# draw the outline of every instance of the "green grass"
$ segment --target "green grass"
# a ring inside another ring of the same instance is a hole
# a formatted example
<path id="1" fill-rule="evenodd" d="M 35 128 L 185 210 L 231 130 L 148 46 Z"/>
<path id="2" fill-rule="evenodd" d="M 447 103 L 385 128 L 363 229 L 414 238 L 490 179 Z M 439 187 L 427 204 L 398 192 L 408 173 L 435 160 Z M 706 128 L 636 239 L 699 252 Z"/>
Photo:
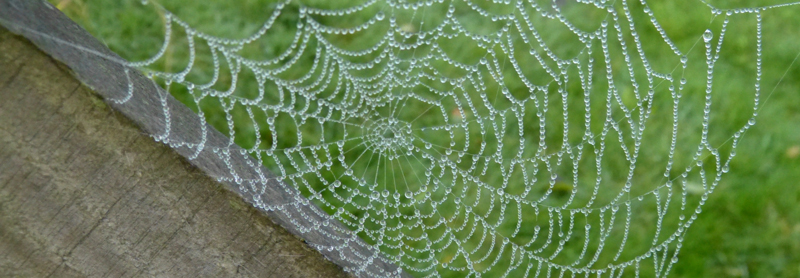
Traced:
<path id="1" fill-rule="evenodd" d="M 800 9 L 791 7 L 764 11 L 764 46 L 761 109 L 755 126 L 746 132 L 727 173 L 708 200 L 701 213 L 686 235 L 679 261 L 670 273 L 678 277 L 800 277 L 800 131 L 800 63 L 789 66 L 800 51 L 800 20 L 796 16 Z M 652 26 L 647 23 L 638 9 L 633 9 L 638 31 L 644 42 L 644 51 L 657 71 L 686 76 L 689 81 L 681 99 L 679 143 L 675 158 L 677 170 L 692 164 L 691 157 L 699 137 L 705 81 L 704 49 L 700 35 L 709 27 L 717 33 L 723 20 L 711 18 L 708 8 L 697 1 L 654 1 L 650 6 L 671 39 L 683 52 L 695 46 L 688 56 L 693 63 L 684 71 L 673 71 L 678 61 Z M 755 16 L 734 14 L 719 63 L 715 67 L 710 139 L 726 159 L 732 133 L 747 122 L 752 112 L 755 69 Z M 133 61 L 146 59 L 158 49 L 163 39 L 163 20 L 158 12 L 135 1 L 50 0 L 123 57 Z M 197 104 L 184 87 L 172 86 L 172 94 L 196 111 L 203 110 L 209 122 L 225 134 L 235 134 L 236 143 L 246 148 L 254 147 L 256 129 L 262 138 L 260 149 L 292 147 L 298 143 L 297 132 L 302 131 L 302 144 L 310 145 L 343 137 L 340 129 L 311 123 L 295 126 L 286 114 L 272 115 L 256 112 L 257 127 L 253 125 L 244 108 L 238 105 L 231 112 L 237 125 L 229 131 L 221 103 L 217 99 L 207 98 Z M 241 38 L 256 31 L 275 5 L 266 0 L 228 1 L 176 1 L 158 1 L 194 28 L 219 37 Z M 649 191 L 664 182 L 662 171 L 672 123 L 671 116 L 672 103 L 664 85 L 659 85 L 644 140 L 656 147 L 645 146 L 640 154 L 635 175 L 633 196 Z M 274 57 L 292 43 L 298 6 L 294 3 L 265 38 L 242 50 L 242 56 L 256 58 Z M 644 248 L 635 245 L 651 242 L 656 213 L 651 197 L 633 207 L 637 212 L 623 259 L 640 254 Z M 542 36 L 560 57 L 572 56 L 583 50 L 576 47 L 577 37 L 554 24 L 541 28 Z M 602 188 L 616 193 L 625 181 L 628 166 L 620 153 L 610 153 L 605 156 Z M 166 56 L 151 67 L 155 70 L 172 72 L 181 71 L 187 60 L 185 35 L 178 29 Z M 475 63 L 487 53 L 468 38 L 454 38 L 445 49 L 449 56 L 464 63 Z M 326 37 L 338 47 L 356 50 L 372 44 L 387 29 L 379 25 L 363 34 Z M 564 15 L 580 29 L 595 29 L 606 15 L 584 5 L 573 5 Z M 458 16 L 472 33 L 489 34 L 502 28 L 502 24 L 484 19 L 460 5 Z M 543 84 L 548 80 L 521 42 L 515 42 L 516 57 L 525 67 L 524 72 L 534 83 Z M 619 56 L 612 63 L 624 105 L 635 108 L 636 99 Z M 423 14 L 399 14 L 397 19 L 414 22 L 407 28 L 416 28 L 423 16 L 427 26 L 440 21 L 447 5 L 435 5 Z M 562 140 L 559 105 L 551 104 L 546 143 L 556 149 Z M 582 100 L 569 103 L 571 129 L 568 142 L 581 142 L 583 110 Z M 514 154 L 519 143 L 516 120 L 512 118 L 502 146 L 487 140 L 487 149 Z M 470 125 L 471 134 L 456 133 L 457 149 L 479 150 L 481 140 L 477 126 Z M 210 80 L 210 57 L 200 55 L 189 77 L 193 80 Z M 251 73 L 243 73 L 237 86 L 236 96 L 253 98 L 257 89 Z M 326 26 L 353 26 L 374 14 L 379 7 L 373 7 L 348 21 L 318 17 Z M 287 78 L 301 77 L 313 62 L 313 56 L 304 54 L 296 64 L 280 77 Z M 560 180 L 554 188 L 554 196 L 545 204 L 556 206 L 564 202 L 573 186 Z M 398 117 L 409 121 L 424 112 L 431 106 L 411 100 Z M 523 124 L 528 152 L 536 149 L 539 123 Z M 448 133 L 418 131 L 414 133 L 442 147 L 450 142 Z M 372 178 L 387 167 L 359 162 L 354 171 Z M 530 224 L 514 241 L 524 242 L 534 224 L 547 224 L 547 218 L 538 219 L 527 213 L 524 220 Z M 325 8 L 348 7 L 352 1 L 318 1 L 301 1 L 310 6 Z M 527 88 L 517 79 L 508 78 L 505 83 L 511 94 L 518 97 L 527 93 Z M 582 247 L 582 240 L 575 240 L 558 260 L 564 262 L 575 257 Z M 384 186 L 400 183 L 401 187 L 391 191 L 418 190 L 420 184 L 396 178 L 395 182 L 382 182 Z M 343 203 L 328 192 L 322 196 L 336 207 L 344 206 L 352 213 L 362 216 L 364 212 Z M 575 78 L 564 86 L 571 98 L 581 100 L 580 85 Z M 604 109 L 593 109 L 591 130 L 597 134 L 601 127 Z M 463 75 L 464 71 L 442 63 L 433 66 L 450 77 Z M 413 127 L 445 124 L 440 117 L 426 116 L 417 121 Z M 521 176 L 514 175 L 505 190 L 516 195 L 522 190 Z M 436 208 L 441 212 L 454 214 L 465 210 L 449 201 Z M 502 177 L 494 169 L 481 179 L 490 184 L 502 184 Z M 404 166 L 392 166 L 389 172 L 402 168 L 410 172 L 423 173 L 421 164 L 408 163 Z M 278 142 L 273 141 L 273 135 L 265 123 L 269 116 L 276 116 Z M 488 99 L 496 99 L 500 86 L 487 82 Z M 724 7 L 755 6 L 742 0 L 719 3 Z M 504 223 L 497 232 L 507 237 L 513 229 L 513 223 Z M 215 89 L 226 90 L 231 76 L 224 74 Z M 282 161 L 264 161 L 275 172 L 277 164 L 288 164 L 289 157 L 282 157 Z M 465 189 L 465 203 L 476 197 L 470 188 L 453 188 L 457 192 Z M 405 58 L 422 55 L 427 49 L 421 49 L 419 53 L 409 51 L 397 54 Z M 323 177 L 330 180 L 345 169 L 335 168 Z M 325 184 L 313 183 L 300 189 L 309 194 L 309 188 L 321 189 Z M 665 224 L 677 222 L 674 204 Z M 548 86 L 548 95 L 557 102 L 556 85 Z M 594 169 L 593 160 L 580 161 L 581 168 Z M 267 94 L 264 103 L 279 103 L 274 94 Z M 445 198 L 444 188 L 432 192 L 435 198 Z M 697 204 L 700 194 L 690 193 L 690 204 Z M 605 91 L 605 86 L 600 80 L 594 81 L 598 91 Z M 489 204 L 482 202 L 474 211 L 486 211 Z M 607 202 L 614 196 L 601 194 L 599 203 Z M 595 266 L 607 265 L 611 258 L 602 258 Z M 595 59 L 603 50 L 596 44 L 593 49 Z M 534 189 L 534 195 L 544 195 L 545 187 Z M 611 235 L 609 242 L 618 242 L 622 235 Z M 584 202 L 590 196 L 582 193 L 575 197 Z M 495 106 L 508 107 L 501 96 Z M 380 108 L 375 113 L 386 116 L 388 108 Z M 443 271 L 443 275 L 456 277 L 463 274 Z M 314 101 L 300 98 L 298 107 Z M 637 83 L 646 84 L 642 74 L 638 74 Z M 363 147 L 347 144 L 359 153 Z M 506 13 L 511 10 L 493 9 L 494 13 Z M 513 69 L 506 66 L 504 73 L 512 75 Z M 581 180 L 580 188 L 593 186 Z M 451 250 L 442 253 L 439 259 L 444 260 Z M 609 139 L 609 149 L 619 146 Z M 535 19 L 542 27 L 549 21 Z M 351 58 L 355 62 L 370 60 L 366 58 Z M 614 111 L 615 119 L 622 116 L 618 109 Z M 638 1 L 629 1 L 633 7 L 639 7 Z M 338 149 L 331 148 L 332 155 L 339 155 Z M 420 95 L 433 96 L 430 92 L 420 91 Z M 267 86 L 266 92 L 274 92 L 276 88 Z M 336 194 L 348 195 L 341 188 Z M 710 157 L 703 162 L 714 165 Z M 558 176 L 569 177 L 568 170 Z M 634 62 L 641 73 L 640 61 Z M 405 242 L 418 247 L 422 243 Z M 348 154 L 347 162 L 356 160 Z M 356 135 L 359 129 L 347 130 Z M 482 7 L 493 8 L 480 1 Z"/>

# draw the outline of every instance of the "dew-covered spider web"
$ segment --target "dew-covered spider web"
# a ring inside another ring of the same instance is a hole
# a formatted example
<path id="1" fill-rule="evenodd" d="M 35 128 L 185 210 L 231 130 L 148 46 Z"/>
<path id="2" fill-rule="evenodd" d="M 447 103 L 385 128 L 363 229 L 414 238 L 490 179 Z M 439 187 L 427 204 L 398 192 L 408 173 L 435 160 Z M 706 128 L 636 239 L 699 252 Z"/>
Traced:
<path id="1" fill-rule="evenodd" d="M 148 73 L 206 121 L 230 137 L 230 145 L 210 146 L 202 136 L 186 142 L 167 137 L 157 138 L 173 145 L 255 158 L 282 182 L 304 193 L 292 203 L 274 204 L 253 200 L 264 209 L 274 211 L 290 210 L 307 198 L 326 212 L 324 221 L 296 221 L 301 229 L 315 229 L 337 220 L 350 229 L 342 232 L 381 252 L 381 258 L 350 257 L 360 267 L 347 270 L 361 276 L 393 276 L 397 273 L 367 273 L 366 266 L 380 260 L 393 263 L 417 277 L 509 276 L 513 277 L 666 276 L 680 259 L 683 238 L 728 169 L 742 135 L 755 123 L 762 94 L 762 24 L 770 11 L 789 8 L 795 3 L 749 8 L 722 8 L 700 0 L 671 5 L 640 0 L 593 1 L 479 0 L 370 0 L 366 1 L 288 1 L 262 4 L 254 12 L 261 21 L 237 20 L 237 16 L 196 18 L 181 12 L 182 3 L 143 2 L 155 31 L 129 43 L 134 48 L 149 46 L 147 39 L 158 42 L 145 59 L 129 64 Z M 730 88 L 718 80 L 727 73 L 715 72 L 715 64 L 730 58 L 751 68 L 748 88 Z M 256 193 L 268 180 L 244 180 L 233 174 L 216 178 L 249 185 Z M 730 47 L 747 49 L 751 56 L 733 57 L 724 54 Z M 732 111 L 724 107 L 732 101 L 748 103 L 748 110 Z M 234 19 L 237 31 L 210 28 Z M 340 250 L 347 245 L 311 245 L 319 250 Z M 240 155 L 227 153 L 234 143 L 248 150 Z"/>

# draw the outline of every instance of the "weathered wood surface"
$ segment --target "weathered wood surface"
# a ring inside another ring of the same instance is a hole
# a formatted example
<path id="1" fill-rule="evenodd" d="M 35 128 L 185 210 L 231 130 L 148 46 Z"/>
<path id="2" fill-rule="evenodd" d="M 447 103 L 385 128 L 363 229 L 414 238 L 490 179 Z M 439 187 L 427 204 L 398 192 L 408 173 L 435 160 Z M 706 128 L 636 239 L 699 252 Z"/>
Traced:
<path id="1" fill-rule="evenodd" d="M 67 66 L 76 78 L 100 95 L 115 111 L 127 118 L 147 134 L 171 145 L 175 151 L 209 176 L 222 180 L 225 187 L 257 207 L 263 213 L 268 215 L 270 220 L 298 236 L 324 256 L 347 271 L 362 277 L 381 276 L 410 276 L 382 256 L 377 249 L 352 234 L 340 223 L 334 219 L 326 226 L 321 226 L 330 216 L 303 197 L 296 189 L 276 180 L 265 167 L 253 167 L 253 158 L 241 152 L 238 146 L 230 145 L 227 137 L 207 125 L 203 127 L 195 114 L 136 70 L 128 66 L 125 61 L 44 0 L 0 0 L 0 23 L 14 33 L 22 35 L 44 52 Z M 193 147 L 181 143 L 196 143 L 205 142 L 202 148 Z M 157 162 L 141 160 L 144 164 Z M 261 207 L 253 200 L 261 200 Z M 134 91 L 127 90 L 130 83 Z M 126 100 L 116 104 L 114 100 Z M 106 143 L 97 141 L 101 145 Z"/>
<path id="2" fill-rule="evenodd" d="M 341 269 L 304 243 L 209 177 L 167 146 L 155 142 L 127 119 L 113 110 L 54 61 L 31 44 L 0 27 L 0 277 L 347 277 Z"/>

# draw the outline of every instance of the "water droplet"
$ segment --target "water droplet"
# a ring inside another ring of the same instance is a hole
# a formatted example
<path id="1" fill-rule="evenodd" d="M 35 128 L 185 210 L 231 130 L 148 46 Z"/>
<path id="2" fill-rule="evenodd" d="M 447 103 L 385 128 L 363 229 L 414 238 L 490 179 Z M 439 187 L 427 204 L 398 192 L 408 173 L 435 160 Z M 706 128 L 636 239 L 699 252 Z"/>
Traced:
<path id="1" fill-rule="evenodd" d="M 708 43 L 709 42 L 710 42 L 713 37 L 713 32 L 709 29 L 708 29 L 704 32 L 703 36 L 704 42 Z"/>
<path id="2" fill-rule="evenodd" d="M 380 11 L 382 12 L 378 12 L 375 17 L 377 19 L 375 20 L 382 21 L 385 17 L 385 16 L 384 12 Z"/>
<path id="3" fill-rule="evenodd" d="M 407 191 L 406 193 L 405 191 L 405 196 L 406 198 L 411 199 L 413 197 L 413 193 L 411 191 Z"/>

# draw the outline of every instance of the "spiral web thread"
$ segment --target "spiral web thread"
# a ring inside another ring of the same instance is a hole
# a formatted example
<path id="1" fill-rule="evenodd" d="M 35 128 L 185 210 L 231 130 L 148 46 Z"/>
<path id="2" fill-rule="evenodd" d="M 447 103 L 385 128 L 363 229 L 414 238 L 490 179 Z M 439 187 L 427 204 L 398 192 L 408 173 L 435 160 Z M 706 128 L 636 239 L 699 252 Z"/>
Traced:
<path id="1" fill-rule="evenodd" d="M 145 71 L 171 89 L 182 88 L 187 104 L 196 108 L 201 122 L 217 122 L 217 128 L 230 136 L 229 146 L 206 146 L 205 135 L 189 143 L 170 137 L 169 129 L 155 138 L 172 145 L 217 152 L 221 158 L 238 155 L 255 157 L 282 182 L 304 192 L 293 203 L 269 204 L 257 197 L 268 179 L 246 180 L 234 173 L 217 179 L 233 181 L 256 193 L 254 203 L 266 210 L 281 212 L 292 210 L 306 198 L 327 211 L 323 218 L 342 222 L 349 230 L 340 231 L 380 250 L 384 258 L 350 257 L 360 268 L 346 269 L 360 276 L 392 276 L 398 273 L 370 273 L 365 268 L 377 259 L 395 263 L 405 271 L 419 277 L 460 276 L 620 276 L 646 272 L 665 277 L 678 259 L 684 236 L 728 168 L 742 134 L 755 123 L 760 92 L 762 12 L 794 4 L 756 8 L 723 10 L 701 2 L 719 24 L 698 35 L 693 49 L 681 49 L 669 36 L 645 1 L 590 1 L 541 3 L 531 0 L 498 0 L 478 3 L 468 0 L 414 2 L 373 0 L 344 9 L 322 9 L 290 1 L 271 4 L 271 13 L 258 31 L 243 39 L 218 38 L 200 31 L 159 5 L 151 2 L 163 15 L 166 33 L 162 47 L 152 58 L 128 65 Z M 709 134 L 712 103 L 714 66 L 720 55 L 730 21 L 755 17 L 756 86 L 747 90 L 754 103 L 750 119 L 715 144 Z M 293 42 L 269 58 L 248 58 L 244 50 L 262 40 L 268 44 L 283 15 L 296 24 Z M 152 69 L 179 38 L 188 48 L 188 64 L 179 72 Z M 578 4 L 602 14 L 591 28 L 577 27 L 562 9 Z M 694 101 L 703 121 L 682 130 L 681 105 Z M 373 29 L 380 30 L 370 45 L 343 47 L 337 37 L 358 37 Z M 548 41 L 554 27 L 571 36 L 574 45 L 570 54 Z M 699 103 L 685 96 L 685 85 L 695 79 L 706 85 Z M 643 41 L 633 23 L 645 22 L 660 35 L 661 41 Z M 672 130 L 646 130 L 645 123 L 656 120 L 671 122 Z M 315 229 L 331 223 L 297 219 L 299 230 Z M 654 56 L 671 61 L 670 71 L 659 71 L 650 63 Z M 646 54 L 648 43 L 665 45 L 668 53 Z M 658 161 L 659 169 L 637 169 L 637 160 Z M 479 54 L 471 58 L 453 54 L 467 44 Z M 214 71 L 206 81 L 191 79 L 195 71 Z M 488 33 L 472 20 L 492 23 L 499 28 Z M 246 152 L 233 154 L 228 148 L 241 139 Z M 700 64 L 704 74 L 687 76 L 687 67 Z M 319 250 L 341 250 L 348 245 L 311 245 Z M 212 62 L 213 70 L 194 65 L 202 57 Z M 219 110 L 198 109 L 210 100 L 218 102 Z M 661 152 L 642 155 L 644 149 L 659 143 Z M 632 234 L 632 226 L 644 226 L 647 236 Z M 637 215 L 637 211 L 651 210 L 650 217 Z M 347 238 L 332 238 L 331 242 L 348 242 Z"/>

